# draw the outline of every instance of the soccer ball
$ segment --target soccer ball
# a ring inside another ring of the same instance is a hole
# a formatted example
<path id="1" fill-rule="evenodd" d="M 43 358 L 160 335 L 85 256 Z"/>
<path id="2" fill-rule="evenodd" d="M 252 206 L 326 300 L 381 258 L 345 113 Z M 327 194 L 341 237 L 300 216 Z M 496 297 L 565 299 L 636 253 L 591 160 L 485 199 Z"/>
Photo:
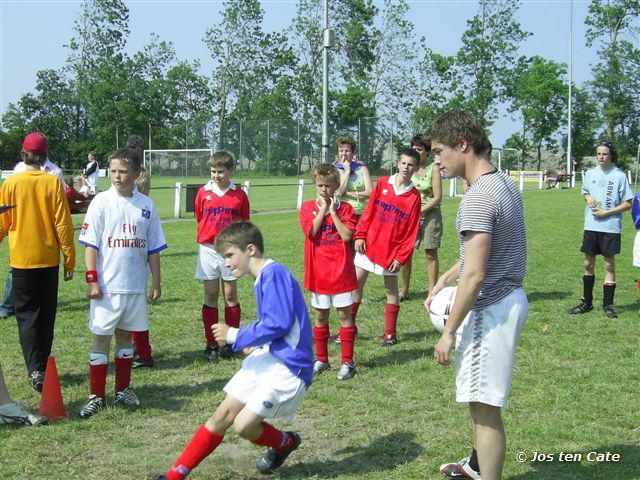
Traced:
<path id="1" fill-rule="evenodd" d="M 438 291 L 432 300 L 429 313 L 431 321 L 435 328 L 441 333 L 443 332 L 445 324 L 449 316 L 449 313 L 454 303 L 457 289 L 454 285 L 449 287 L 446 287 Z"/>

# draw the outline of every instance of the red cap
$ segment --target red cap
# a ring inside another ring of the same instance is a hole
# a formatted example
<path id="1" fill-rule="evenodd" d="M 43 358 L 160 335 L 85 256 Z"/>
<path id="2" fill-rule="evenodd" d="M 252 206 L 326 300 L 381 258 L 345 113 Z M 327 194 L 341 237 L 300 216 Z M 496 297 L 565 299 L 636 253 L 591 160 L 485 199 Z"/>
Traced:
<path id="1" fill-rule="evenodd" d="M 46 154 L 48 151 L 48 144 L 46 138 L 42 133 L 38 132 L 34 132 L 29 134 L 24 138 L 22 148 L 27 152 L 37 154 Z"/>

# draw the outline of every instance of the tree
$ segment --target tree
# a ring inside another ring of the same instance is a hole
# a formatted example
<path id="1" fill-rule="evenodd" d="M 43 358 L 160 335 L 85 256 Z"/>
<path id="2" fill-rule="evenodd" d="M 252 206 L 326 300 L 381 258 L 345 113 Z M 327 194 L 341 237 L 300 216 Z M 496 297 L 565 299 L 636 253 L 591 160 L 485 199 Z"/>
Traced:
<path id="1" fill-rule="evenodd" d="M 596 101 L 592 98 L 587 89 L 575 87 L 574 85 L 573 90 L 572 115 L 572 144 L 571 151 L 575 160 L 579 166 L 583 157 L 594 155 L 596 140 L 596 130 L 601 124 L 601 119 Z M 562 143 L 566 146 L 566 135 Z"/>
<path id="2" fill-rule="evenodd" d="M 485 127 L 490 127 L 497 116 L 497 103 L 506 98 L 506 83 L 511 75 L 520 43 L 531 34 L 524 31 L 515 17 L 521 3 L 519 0 L 498 0 L 494 1 L 482 0 L 480 6 L 480 12 L 467 22 L 469 26 L 462 36 L 462 46 L 456 55 L 456 66 L 459 71 L 457 75 L 460 80 L 456 96 L 463 99 L 466 107 L 474 113 Z"/>
<path id="3" fill-rule="evenodd" d="M 631 144 L 636 144 L 640 139 L 637 135 L 640 118 L 640 95 L 637 88 L 640 77 L 640 49 L 629 39 L 640 32 L 640 2 L 636 0 L 592 0 L 588 10 L 590 14 L 585 21 L 588 27 L 586 38 L 587 46 L 593 46 L 598 39 L 600 46 L 598 51 L 601 61 L 593 68 L 594 78 L 591 83 L 594 93 L 594 97 L 598 99 L 602 113 L 606 119 L 606 138 L 617 143 L 620 153 L 631 155 L 635 153 Z M 632 131 L 636 132 L 636 136 L 630 137 Z"/>
<path id="4" fill-rule="evenodd" d="M 507 89 L 512 99 L 510 111 L 520 111 L 523 121 L 524 138 L 529 135 L 537 150 L 537 169 L 541 170 L 541 155 L 542 145 L 545 141 L 548 147 L 555 146 L 555 135 L 563 118 L 567 87 L 561 78 L 566 72 L 566 66 L 537 56 L 530 58 L 521 57 L 515 70 L 513 78 L 509 83 Z"/>

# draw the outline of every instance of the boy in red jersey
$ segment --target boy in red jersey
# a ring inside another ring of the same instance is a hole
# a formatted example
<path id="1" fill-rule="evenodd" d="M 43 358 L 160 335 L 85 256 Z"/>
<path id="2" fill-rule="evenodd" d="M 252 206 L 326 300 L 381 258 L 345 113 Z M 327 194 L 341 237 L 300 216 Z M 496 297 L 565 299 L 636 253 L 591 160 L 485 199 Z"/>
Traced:
<path id="1" fill-rule="evenodd" d="M 204 300 L 202 308 L 202 318 L 207 345 L 203 353 L 205 360 L 214 361 L 217 357 L 230 358 L 233 353 L 227 344 L 220 349 L 213 335 L 212 326 L 218 323 L 218 299 L 222 282 L 225 307 L 225 324 L 235 328 L 239 328 L 241 311 L 237 296 L 236 278 L 225 265 L 223 257 L 218 253 L 214 245 L 216 235 L 233 222 L 241 220 L 249 221 L 249 201 L 245 192 L 231 181 L 230 177 L 233 171 L 235 160 L 232 153 L 225 151 L 218 151 L 210 158 L 211 180 L 198 190 L 194 204 L 195 217 L 198 223 L 198 255 L 195 277 L 204 282 Z"/>
<path id="2" fill-rule="evenodd" d="M 418 231 L 420 216 L 420 194 L 411 181 L 412 176 L 418 167 L 420 160 L 420 154 L 411 148 L 404 148 L 397 163 L 398 173 L 387 177 L 381 177 L 374 188 L 369 201 L 357 226 L 355 236 L 355 263 L 359 289 L 355 292 L 352 308 L 352 317 L 354 321 L 363 295 L 363 291 L 369 272 L 384 276 L 384 283 L 387 300 L 385 312 L 385 331 L 380 340 L 380 346 L 391 346 L 397 343 L 396 327 L 399 311 L 399 297 L 397 276 L 400 269 L 410 258 Z"/>
<path id="3" fill-rule="evenodd" d="M 316 360 L 314 364 L 314 375 L 330 368 L 328 356 L 329 320 L 331 306 L 335 306 L 340 324 L 340 332 L 342 356 L 341 367 L 336 377 L 340 380 L 352 379 L 356 373 L 353 357 L 356 330 L 350 315 L 353 291 L 358 287 L 354 265 L 354 256 L 351 245 L 356 219 L 354 207 L 334 196 L 340 184 L 340 174 L 336 167 L 326 164 L 320 164 L 313 169 L 313 176 L 318 198 L 306 202 L 302 205 L 300 213 L 300 222 L 305 238 L 304 261 L 305 270 L 304 287 L 311 293 L 311 303 L 316 311 L 315 322 L 313 331 L 316 349 Z"/>

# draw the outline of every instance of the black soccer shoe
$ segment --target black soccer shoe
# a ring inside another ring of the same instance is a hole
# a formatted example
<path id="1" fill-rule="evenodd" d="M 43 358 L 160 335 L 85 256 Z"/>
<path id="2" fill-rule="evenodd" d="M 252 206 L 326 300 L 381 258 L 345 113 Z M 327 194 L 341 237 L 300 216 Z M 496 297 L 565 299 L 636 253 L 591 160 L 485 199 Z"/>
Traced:
<path id="1" fill-rule="evenodd" d="M 568 313 L 573 315 L 576 314 L 583 314 L 589 312 L 593 310 L 593 305 L 582 300 L 580 304 L 568 310 Z"/>
<path id="2" fill-rule="evenodd" d="M 278 452 L 272 447 L 268 448 L 263 457 L 258 461 L 256 466 L 259 471 L 264 474 L 272 473 L 274 470 L 280 467 L 291 453 L 298 448 L 301 443 L 301 438 L 299 434 L 295 432 L 284 432 L 287 434 L 292 436 L 293 440 L 292 444 L 288 449 L 282 452 Z"/>

